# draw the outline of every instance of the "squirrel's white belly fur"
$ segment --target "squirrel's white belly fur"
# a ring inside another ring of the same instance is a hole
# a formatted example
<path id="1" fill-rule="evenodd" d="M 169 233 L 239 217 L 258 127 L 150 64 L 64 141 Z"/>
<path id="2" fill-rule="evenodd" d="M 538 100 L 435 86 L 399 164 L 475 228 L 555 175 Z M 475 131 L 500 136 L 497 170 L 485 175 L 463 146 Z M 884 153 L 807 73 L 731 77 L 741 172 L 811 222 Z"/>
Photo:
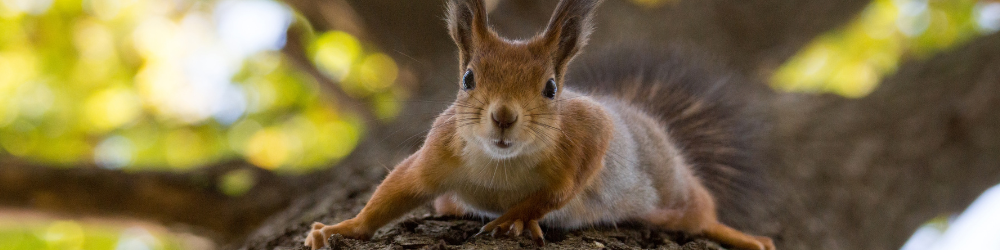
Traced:
<path id="1" fill-rule="evenodd" d="M 632 219 L 638 219 L 660 208 L 667 208 L 686 199 L 688 168 L 676 147 L 672 145 L 663 126 L 637 109 L 610 98 L 597 100 L 606 109 L 614 124 L 614 137 L 604 158 L 604 167 L 595 179 L 582 192 L 561 208 L 545 215 L 541 222 L 549 226 L 569 229 L 601 224 L 612 224 Z M 532 193 L 542 188 L 543 180 L 533 172 L 537 159 L 514 158 L 505 160 L 492 159 L 487 156 L 476 157 L 472 152 L 462 171 L 457 171 L 451 188 L 457 196 L 457 203 L 463 205 L 465 210 L 473 214 L 489 218 L 499 217 L 505 211 Z"/>

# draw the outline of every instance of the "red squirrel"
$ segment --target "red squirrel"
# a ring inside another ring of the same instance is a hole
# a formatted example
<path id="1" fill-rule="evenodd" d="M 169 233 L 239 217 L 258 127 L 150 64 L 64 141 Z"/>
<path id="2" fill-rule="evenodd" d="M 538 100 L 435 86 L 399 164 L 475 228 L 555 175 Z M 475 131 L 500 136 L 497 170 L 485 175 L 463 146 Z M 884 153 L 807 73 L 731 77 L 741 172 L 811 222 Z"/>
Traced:
<path id="1" fill-rule="evenodd" d="M 600 0 L 564 0 L 559 3 L 545 30 L 531 39 L 511 40 L 500 37 L 487 25 L 487 14 L 482 0 L 451 0 L 448 5 L 448 24 L 451 36 L 459 49 L 460 75 L 456 100 L 436 119 L 422 147 L 397 165 L 377 188 L 370 200 L 356 217 L 329 226 L 316 222 L 303 243 L 315 250 L 324 246 L 333 233 L 356 239 L 369 239 L 379 228 L 419 206 L 432 201 L 437 213 L 457 216 L 476 215 L 494 219 L 480 230 L 495 235 L 527 236 L 544 245 L 543 232 L 539 224 L 568 229 L 627 221 L 640 221 L 657 228 L 703 236 L 738 249 L 775 250 L 771 238 L 746 234 L 723 224 L 718 220 L 715 199 L 693 166 L 696 160 L 670 131 L 678 117 L 667 117 L 646 105 L 624 98 L 644 96 L 654 99 L 662 90 L 653 82 L 612 95 L 586 94 L 565 88 L 568 65 L 584 46 L 592 29 L 592 15 Z M 693 100 L 676 116 L 683 116 L 707 107 Z M 642 81 L 643 77 L 634 77 L 617 81 Z M 709 124 L 692 128 L 714 129 Z"/>

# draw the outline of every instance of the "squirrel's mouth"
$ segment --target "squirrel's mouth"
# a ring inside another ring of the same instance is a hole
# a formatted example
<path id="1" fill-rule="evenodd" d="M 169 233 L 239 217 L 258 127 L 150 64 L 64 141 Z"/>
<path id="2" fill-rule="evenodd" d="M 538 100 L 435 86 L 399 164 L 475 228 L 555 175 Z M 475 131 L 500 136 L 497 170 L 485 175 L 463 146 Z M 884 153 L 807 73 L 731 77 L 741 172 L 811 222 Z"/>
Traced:
<path id="1" fill-rule="evenodd" d="M 501 138 L 478 137 L 481 147 L 480 148 L 492 158 L 505 159 L 515 157 L 520 154 L 521 148 L 526 145 L 507 138 L 499 137 Z"/>
<path id="2" fill-rule="evenodd" d="M 512 144 L 513 143 L 509 141 L 504 139 L 495 139 L 497 140 L 493 140 L 495 146 L 496 146 L 503 149 L 509 148 Z"/>

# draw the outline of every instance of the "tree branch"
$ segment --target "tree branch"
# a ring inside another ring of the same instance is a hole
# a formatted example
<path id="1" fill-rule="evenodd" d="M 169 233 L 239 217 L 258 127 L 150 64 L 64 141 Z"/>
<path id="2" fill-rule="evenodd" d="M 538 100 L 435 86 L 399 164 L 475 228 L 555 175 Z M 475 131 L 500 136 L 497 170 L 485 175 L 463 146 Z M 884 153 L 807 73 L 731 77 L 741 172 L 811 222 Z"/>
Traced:
<path id="1" fill-rule="evenodd" d="M 777 127 L 771 136 L 771 167 L 786 200 L 784 226 L 785 249 L 898 249 L 919 225 L 939 215 L 959 212 L 986 189 L 1000 182 L 1000 108 L 1000 46 L 1000 34 L 994 34 L 928 60 L 905 63 L 897 74 L 885 80 L 875 92 L 859 101 L 829 96 L 785 95 L 775 99 L 771 106 Z"/>
<path id="2" fill-rule="evenodd" d="M 253 229 L 269 215 L 287 205 L 291 198 L 287 194 L 303 188 L 291 185 L 314 183 L 306 179 L 277 176 L 267 171 L 242 162 L 226 162 L 183 173 L 142 171 L 136 172 L 102 169 L 92 165 L 84 165 L 67 168 L 40 165 L 4 157 L 0 162 L 0 206 L 28 208 L 45 212 L 76 216 L 129 217 L 160 222 L 169 225 L 179 223 L 190 226 L 222 242 L 227 242 L 240 238 Z M 255 186 L 241 196 L 231 197 L 219 192 L 219 179 L 228 172 L 239 169 L 248 170 L 254 174 Z"/>
<path id="3" fill-rule="evenodd" d="M 715 0 L 679 0 L 651 9 L 643 8 L 628 1 L 604 1 L 597 10 L 596 29 L 586 50 L 597 50 L 609 46 L 619 46 L 637 41 L 650 44 L 674 45 L 678 44 L 706 51 L 748 75 L 765 77 L 819 34 L 848 22 L 868 4 L 871 0 L 842 0 L 822 1 L 800 0 L 765 0 L 743 1 Z M 490 17 L 490 21 L 501 35 L 513 37 L 529 37 L 542 30 L 557 0 L 503 0 Z M 394 16 L 382 12 L 380 16 Z"/>

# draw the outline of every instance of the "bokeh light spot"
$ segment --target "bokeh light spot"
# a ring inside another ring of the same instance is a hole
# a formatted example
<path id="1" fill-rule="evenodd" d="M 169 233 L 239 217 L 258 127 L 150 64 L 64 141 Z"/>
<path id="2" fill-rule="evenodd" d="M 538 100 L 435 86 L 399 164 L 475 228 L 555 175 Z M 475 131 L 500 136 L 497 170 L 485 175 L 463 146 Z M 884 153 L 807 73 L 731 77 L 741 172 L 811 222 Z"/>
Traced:
<path id="1" fill-rule="evenodd" d="M 132 160 L 134 148 L 133 143 L 129 139 L 119 135 L 114 135 L 101 141 L 94 150 L 94 160 L 99 166 L 110 169 L 119 169 L 130 164 Z"/>
<path id="2" fill-rule="evenodd" d="M 899 31 L 908 36 L 912 37 L 917 36 L 921 34 L 926 31 L 931 22 L 931 18 L 930 13 L 923 8 L 920 12 L 907 12 L 901 13 L 897 20 L 897 24 Z M 908 9 L 906 8 L 900 8 L 903 9 Z"/>
<path id="3" fill-rule="evenodd" d="M 231 171 L 222 176 L 221 178 L 219 187 L 221 192 L 230 196 L 241 196 L 251 189 L 254 185 L 256 181 L 254 175 L 251 171 L 244 169 L 238 170 Z"/>
<path id="4" fill-rule="evenodd" d="M 275 169 L 280 166 L 288 160 L 289 154 L 288 149 L 290 145 L 286 145 L 285 135 L 281 129 L 270 127 L 258 131 L 250 138 L 245 151 L 250 162 L 265 169 Z"/>
<path id="5" fill-rule="evenodd" d="M 79 51 L 81 60 L 93 62 L 107 59 L 115 55 L 116 51 L 114 37 L 109 28 L 98 22 L 86 19 L 79 22 L 75 25 L 73 37 L 74 47 Z"/>
<path id="6" fill-rule="evenodd" d="M 313 59 L 317 65 L 333 78 L 342 81 L 346 78 L 351 70 L 352 64 L 361 53 L 361 46 L 359 41 L 351 35 L 345 32 L 339 31 L 331 31 L 325 33 L 318 37 L 311 47 L 313 52 Z"/>
<path id="7" fill-rule="evenodd" d="M 977 26 L 982 33 L 991 33 L 1000 31 L 1000 2 L 985 2 L 977 4 L 974 13 Z"/>
<path id="8" fill-rule="evenodd" d="M 118 241 L 115 246 L 115 250 L 147 250 L 162 249 L 163 247 L 161 243 L 157 240 L 155 236 L 151 234 L 146 230 L 140 227 L 132 227 L 126 229 L 122 232 Z"/>
<path id="9" fill-rule="evenodd" d="M 38 132 L 35 127 L 35 126 L 25 121 L 21 120 L 15 122 L 10 126 L 19 133 L 12 133 L 6 136 L 0 137 L 0 145 L 9 153 L 15 156 L 25 156 L 34 151 L 38 145 L 39 140 L 37 140 Z"/>
<path id="10" fill-rule="evenodd" d="M 109 20 L 113 19 L 118 16 L 121 11 L 125 6 L 125 5 L 130 4 L 136 0 L 85 0 L 84 5 L 85 9 L 93 15 L 101 19 L 105 20 Z"/>
<path id="11" fill-rule="evenodd" d="M 250 140 L 252 136 L 263 127 L 257 121 L 250 119 L 245 119 L 234 124 L 229 130 L 227 134 L 228 143 L 231 149 L 241 154 L 248 155 L 246 151 L 246 145 Z"/>
<path id="12" fill-rule="evenodd" d="M 210 151 L 205 143 L 197 133 L 188 129 L 178 129 L 168 133 L 165 139 L 166 153 L 166 159 L 168 164 L 172 167 L 179 169 L 185 169 L 196 166 L 208 160 L 207 157 Z"/>
<path id="13" fill-rule="evenodd" d="M 243 91 L 243 89 L 231 84 L 226 84 L 221 91 L 220 98 L 216 99 L 216 102 L 214 106 L 213 118 L 217 121 L 225 125 L 231 124 L 239 119 L 246 112 L 247 106 L 247 98 Z"/>
<path id="14" fill-rule="evenodd" d="M 398 68 L 393 59 L 386 55 L 380 53 L 376 53 L 371 55 L 366 56 L 359 67 L 359 79 L 369 92 L 381 92 L 391 86 L 398 76 Z"/>
<path id="15" fill-rule="evenodd" d="M 55 221 L 45 230 L 44 239 L 48 244 L 50 249 L 61 249 L 68 250 L 81 249 L 84 242 L 84 232 L 82 228 L 78 223 L 71 221 Z"/>
<path id="16" fill-rule="evenodd" d="M 36 119 L 40 119 L 53 105 L 55 95 L 47 84 L 39 83 L 34 83 L 32 84 L 23 84 L 18 90 L 18 106 L 21 108 L 19 113 L 27 118 Z"/>
<path id="17" fill-rule="evenodd" d="M 292 20 L 291 12 L 277 2 L 261 0 L 239 1 L 230 1 L 221 2 L 214 13 L 221 42 L 229 49 L 243 56 L 248 56 L 259 51 L 280 49 L 284 44 L 286 31 Z"/>
<path id="18" fill-rule="evenodd" d="M 856 98 L 861 97 L 871 92 L 876 84 L 878 79 L 878 75 L 871 67 L 866 64 L 860 63 L 856 63 L 851 65 L 853 66 L 843 68 L 830 79 L 832 88 L 836 88 L 834 92 L 839 93 L 847 97 Z"/>
<path id="19" fill-rule="evenodd" d="M 387 120 L 393 118 L 398 115 L 402 108 L 399 100 L 390 92 L 387 92 L 376 95 L 372 100 L 372 104 L 374 107 L 376 116 L 381 120 Z"/>
<path id="20" fill-rule="evenodd" d="M 324 133 L 328 133 L 329 142 L 328 149 L 333 158 L 338 159 L 345 157 L 351 152 L 358 142 L 360 135 L 359 131 L 355 127 L 348 123 L 343 121 L 335 121 L 324 126 L 322 130 Z"/>
<path id="21" fill-rule="evenodd" d="M 39 15 L 45 13 L 51 6 L 54 0 L 3 0 L 1 3 L 8 9 L 17 12 L 25 13 L 35 15 Z"/>
<path id="22" fill-rule="evenodd" d="M 132 122 L 136 120 L 142 112 L 140 100 L 130 89 L 118 87 L 120 88 L 112 88 L 101 91 L 88 98 L 84 105 L 85 113 L 87 118 L 95 132 L 103 132 L 111 130 Z"/>

